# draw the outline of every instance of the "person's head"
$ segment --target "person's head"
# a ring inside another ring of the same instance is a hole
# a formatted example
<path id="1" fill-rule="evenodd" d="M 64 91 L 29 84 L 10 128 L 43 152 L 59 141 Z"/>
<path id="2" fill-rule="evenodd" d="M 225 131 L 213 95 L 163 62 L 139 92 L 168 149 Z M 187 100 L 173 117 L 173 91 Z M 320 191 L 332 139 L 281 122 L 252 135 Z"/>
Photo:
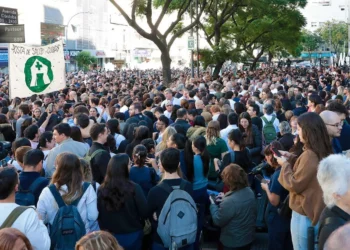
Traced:
<path id="1" fill-rule="evenodd" d="M 138 127 L 135 132 L 134 141 L 136 141 L 140 142 L 144 139 L 147 139 L 149 136 L 149 128 L 145 126 L 142 125 Z"/>
<path id="2" fill-rule="evenodd" d="M 38 126 L 35 124 L 28 126 L 24 131 L 24 137 L 27 138 L 32 141 L 38 141 L 40 135 Z"/>
<path id="3" fill-rule="evenodd" d="M 95 142 L 97 142 L 101 144 L 105 144 L 107 142 L 108 130 L 105 124 L 94 124 L 91 128 L 90 133 L 91 139 Z"/>
<path id="4" fill-rule="evenodd" d="M 283 150 L 285 150 L 284 149 L 281 143 L 277 141 L 274 141 L 269 144 L 269 145 L 265 147 L 264 152 L 265 158 L 268 164 L 272 167 L 276 168 L 279 166 L 277 161 L 272 150 L 272 149 L 276 151 Z"/>
<path id="5" fill-rule="evenodd" d="M 230 191 L 238 191 L 249 186 L 247 175 L 245 172 L 239 165 L 235 164 L 231 164 L 227 166 L 226 166 L 221 174 L 222 179 L 224 184 L 228 187 Z"/>
<path id="6" fill-rule="evenodd" d="M 89 115 L 93 117 L 98 117 L 99 115 L 98 111 L 96 107 L 91 107 L 89 111 Z"/>
<path id="7" fill-rule="evenodd" d="M 79 158 L 80 163 L 83 173 L 83 177 L 84 181 L 89 182 L 91 183 L 93 180 L 92 172 L 91 167 L 89 162 L 82 158 Z"/>
<path id="8" fill-rule="evenodd" d="M 129 170 L 131 166 L 131 162 L 129 156 L 126 154 L 117 154 L 110 159 L 108 164 L 105 178 L 99 189 L 101 199 L 104 200 L 105 206 L 108 211 L 118 210 L 124 206 L 126 198 L 131 196 L 134 192 L 134 188 L 133 184 L 129 180 Z"/>
<path id="9" fill-rule="evenodd" d="M 134 164 L 135 165 L 141 167 L 143 167 L 145 165 L 146 159 L 148 153 L 147 148 L 143 145 L 140 144 L 136 146 L 135 147 L 133 150 L 132 156 Z"/>
<path id="10" fill-rule="evenodd" d="M 136 103 L 132 103 L 129 108 L 129 112 L 130 116 L 133 116 L 138 114 L 142 112 L 142 107 L 141 103 L 135 102 Z"/>
<path id="11" fill-rule="evenodd" d="M 331 208 L 336 205 L 342 207 L 350 207 L 350 185 L 349 187 L 350 179 L 350 159 L 343 155 L 339 154 L 334 154 L 325 158 L 320 162 L 318 167 L 317 178 L 323 192 L 323 198 L 325 203 L 327 207 Z"/>
<path id="12" fill-rule="evenodd" d="M 120 134 L 120 130 L 119 123 L 118 119 L 112 118 L 107 121 L 107 126 L 109 130 L 112 135 L 119 134 Z"/>
<path id="13" fill-rule="evenodd" d="M 219 113 L 220 113 L 220 106 L 216 105 L 213 105 L 210 109 L 210 111 L 213 115 Z"/>
<path id="14" fill-rule="evenodd" d="M 220 125 L 218 121 L 210 121 L 207 128 L 206 133 L 207 146 L 208 145 L 215 145 L 217 140 L 220 136 Z"/>
<path id="15" fill-rule="evenodd" d="M 246 112 L 243 112 L 239 117 L 238 121 L 238 125 L 241 129 L 242 130 L 246 131 L 251 129 L 252 125 L 251 119 L 250 115 Z"/>
<path id="16" fill-rule="evenodd" d="M 18 109 L 19 110 L 19 114 L 22 116 L 23 115 L 28 115 L 30 112 L 30 108 L 28 104 L 21 104 Z"/>
<path id="17" fill-rule="evenodd" d="M 313 151 L 317 155 L 319 159 L 326 157 L 332 153 L 332 147 L 329 138 L 326 126 L 321 118 L 318 114 L 311 112 L 307 112 L 298 117 L 297 126 L 297 130 L 300 140 L 304 145 L 306 149 Z"/>
<path id="18" fill-rule="evenodd" d="M 158 131 L 164 131 L 169 125 L 169 119 L 164 115 L 160 115 L 156 123 L 156 127 Z"/>
<path id="19" fill-rule="evenodd" d="M 43 167 L 44 153 L 39 149 L 33 149 L 28 151 L 24 154 L 23 161 L 23 166 L 24 171 L 26 171 L 33 172 L 33 171 L 41 173 Z"/>
<path id="20" fill-rule="evenodd" d="M 332 100 L 327 106 L 327 110 L 335 112 L 339 115 L 341 121 L 344 121 L 349 115 L 348 111 L 344 104 L 341 103 L 337 101 Z"/>
<path id="21" fill-rule="evenodd" d="M 181 108 L 176 111 L 176 115 L 178 119 L 187 119 L 187 110 L 183 108 Z"/>
<path id="22" fill-rule="evenodd" d="M 39 108 L 35 108 L 33 111 L 33 116 L 38 119 L 39 117 L 40 119 L 41 113 L 41 109 Z"/>
<path id="23" fill-rule="evenodd" d="M 31 143 L 30 143 L 29 139 L 21 137 L 19 138 L 18 138 L 12 143 L 12 147 L 11 150 L 13 154 L 15 153 L 16 149 L 20 147 L 25 146 L 31 147 Z"/>
<path id="24" fill-rule="evenodd" d="M 244 141 L 244 137 L 242 133 L 239 129 L 234 129 L 230 131 L 228 135 L 228 144 L 233 151 L 235 148 L 235 146 L 239 146 L 240 150 L 243 150 L 245 148 Z"/>
<path id="25" fill-rule="evenodd" d="M 221 130 L 226 128 L 228 126 L 228 122 L 227 115 L 225 114 L 220 114 L 217 119 L 218 123 L 219 121 L 220 127 Z"/>
<path id="26" fill-rule="evenodd" d="M 291 118 L 294 114 L 293 115 L 293 111 L 289 110 L 288 109 L 285 113 L 285 117 L 288 122 L 289 122 Z"/>
<path id="27" fill-rule="evenodd" d="M 38 148 L 46 150 L 50 150 L 55 147 L 56 142 L 54 138 L 53 137 L 53 133 L 49 131 L 46 131 L 40 135 L 39 140 Z"/>
<path id="28" fill-rule="evenodd" d="M 237 114 L 232 112 L 232 114 L 231 112 L 228 116 L 228 121 L 229 125 L 237 125 L 238 121 L 238 116 Z"/>
<path id="29" fill-rule="evenodd" d="M 81 130 L 79 127 L 73 126 L 71 128 L 71 133 L 70 138 L 74 140 L 75 141 L 80 142 L 84 142 Z"/>
<path id="30" fill-rule="evenodd" d="M 29 127 L 29 126 L 33 124 L 33 120 L 30 116 L 30 118 L 26 118 L 23 122 L 21 126 L 21 136 L 25 137 L 24 136 L 24 133 L 25 129 Z"/>
<path id="31" fill-rule="evenodd" d="M 274 110 L 274 109 L 273 105 L 269 103 L 265 103 L 263 107 L 263 110 L 264 114 L 270 115 L 273 114 Z"/>
<path id="32" fill-rule="evenodd" d="M 61 123 L 57 125 L 53 128 L 53 136 L 56 142 L 59 144 L 65 140 L 69 139 L 71 134 L 71 127 L 66 123 Z"/>
<path id="33" fill-rule="evenodd" d="M 307 104 L 309 108 L 313 111 L 316 107 L 319 104 L 323 104 L 322 98 L 319 95 L 315 94 L 311 94 L 308 98 L 308 104 Z"/>
<path id="34" fill-rule="evenodd" d="M 32 250 L 33 248 L 30 242 L 26 236 L 20 231 L 14 228 L 4 228 L 0 230 L 0 249 L 3 250 Z"/>
<path id="35" fill-rule="evenodd" d="M 82 129 L 84 129 L 88 127 L 90 123 L 90 121 L 89 116 L 83 113 L 76 115 L 74 119 L 74 123 Z"/>
<path id="36" fill-rule="evenodd" d="M 163 150 L 160 156 L 161 168 L 167 173 L 172 174 L 176 172 L 177 172 L 180 162 L 180 152 L 178 149 L 174 148 L 168 148 L 164 150 Z"/>
<path id="37" fill-rule="evenodd" d="M 258 105 L 256 104 L 253 104 L 249 105 L 249 106 L 247 111 L 251 117 L 255 117 L 259 115 L 260 111 L 260 109 Z"/>
<path id="38" fill-rule="evenodd" d="M 23 168 L 24 155 L 29 151 L 33 149 L 29 146 L 22 146 L 18 148 L 17 148 L 15 152 L 14 151 L 15 158 L 18 164 Z"/>
<path id="39" fill-rule="evenodd" d="M 195 126 L 205 127 L 206 126 L 204 117 L 200 115 L 199 115 L 195 117 L 193 123 L 194 127 Z"/>
<path id="40" fill-rule="evenodd" d="M 321 111 L 320 115 L 326 126 L 328 133 L 331 139 L 332 138 L 336 137 L 340 137 L 341 131 L 343 126 L 343 122 L 340 118 L 340 117 L 337 113 L 330 111 L 326 110 L 322 112 Z"/>
<path id="41" fill-rule="evenodd" d="M 74 113 L 73 104 L 71 103 L 65 103 L 63 106 L 63 110 L 66 116 L 67 115 L 72 115 Z"/>
<path id="42" fill-rule="evenodd" d="M 186 141 L 186 140 L 185 136 L 179 133 L 176 133 L 169 137 L 169 138 L 167 142 L 167 147 L 169 148 L 184 149 Z"/>
<path id="43" fill-rule="evenodd" d="M 83 174 L 79 159 L 76 155 L 72 153 L 65 152 L 58 155 L 55 162 L 56 170 L 53 174 L 51 182 L 53 185 L 54 183 L 59 191 L 63 185 L 67 185 L 69 191 L 64 195 L 62 197 L 66 204 L 69 204 L 82 194 L 82 190 Z"/>
<path id="44" fill-rule="evenodd" d="M 108 232 L 104 231 L 95 231 L 88 234 L 83 237 L 76 243 L 75 250 L 97 250 L 95 249 L 102 250 L 123 250 L 123 246 L 122 248 L 118 243 L 118 242 L 114 236 Z"/>
<path id="45" fill-rule="evenodd" d="M 143 145 L 146 147 L 148 153 L 150 154 L 154 154 L 155 152 L 155 143 L 153 139 L 149 138 L 142 140 L 141 143 Z"/>
<path id="46" fill-rule="evenodd" d="M 164 94 L 167 100 L 172 100 L 173 96 L 172 90 L 168 88 L 168 90 L 167 88 L 164 92 Z"/>
<path id="47" fill-rule="evenodd" d="M 15 194 L 18 190 L 18 186 L 19 182 L 18 174 L 15 168 L 11 167 L 1 167 L 0 170 L 0 200 L 4 200 L 13 198 L 14 199 Z"/>
<path id="48" fill-rule="evenodd" d="M 284 135 L 292 132 L 292 130 L 288 122 L 286 121 L 284 121 L 280 123 L 278 127 L 279 127 L 280 133 L 283 136 Z"/>

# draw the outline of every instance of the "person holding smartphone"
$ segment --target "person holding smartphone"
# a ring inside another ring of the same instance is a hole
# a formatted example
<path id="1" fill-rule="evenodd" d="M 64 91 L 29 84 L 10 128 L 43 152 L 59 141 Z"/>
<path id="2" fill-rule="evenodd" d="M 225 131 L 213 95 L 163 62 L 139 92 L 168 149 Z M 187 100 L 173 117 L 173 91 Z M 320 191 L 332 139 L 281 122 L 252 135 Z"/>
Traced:
<path id="1" fill-rule="evenodd" d="M 269 183 L 265 182 L 261 182 L 261 186 L 264 191 L 266 191 L 268 199 L 269 200 L 266 213 L 267 218 L 269 241 L 268 250 L 278 250 L 282 249 L 287 250 L 292 250 L 293 248 L 291 237 L 290 226 L 290 222 L 291 218 L 284 217 L 280 215 L 277 210 L 281 205 L 281 204 L 286 198 L 288 194 L 288 191 L 282 187 L 278 180 L 280 174 L 281 168 L 274 156 L 275 155 L 279 157 L 282 155 L 279 151 L 284 149 L 281 143 L 276 140 L 269 145 L 265 148 L 264 152 L 265 158 L 267 162 L 275 171 L 271 178 Z"/>

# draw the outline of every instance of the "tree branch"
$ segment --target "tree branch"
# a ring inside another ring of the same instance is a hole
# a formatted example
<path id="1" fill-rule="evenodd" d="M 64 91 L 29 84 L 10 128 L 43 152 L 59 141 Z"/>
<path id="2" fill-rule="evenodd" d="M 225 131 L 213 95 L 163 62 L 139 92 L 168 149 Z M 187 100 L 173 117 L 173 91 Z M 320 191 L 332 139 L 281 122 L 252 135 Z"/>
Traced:
<path id="1" fill-rule="evenodd" d="M 214 45 L 209 37 L 209 36 L 205 29 L 204 25 L 200 22 L 199 21 L 199 25 L 204 32 L 205 34 L 206 40 L 211 47 L 212 48 L 214 48 Z"/>
<path id="2" fill-rule="evenodd" d="M 163 7 L 161 12 L 154 26 L 157 30 L 165 14 L 169 7 L 171 2 L 173 1 L 171 0 L 167 0 Z"/>
<path id="3" fill-rule="evenodd" d="M 170 33 L 181 20 L 183 15 L 186 11 L 190 5 L 191 4 L 191 0 L 186 1 L 186 0 L 182 3 L 182 4 L 178 12 L 177 19 L 173 22 L 172 23 L 169 27 L 165 32 L 164 35 L 165 40 Z"/>

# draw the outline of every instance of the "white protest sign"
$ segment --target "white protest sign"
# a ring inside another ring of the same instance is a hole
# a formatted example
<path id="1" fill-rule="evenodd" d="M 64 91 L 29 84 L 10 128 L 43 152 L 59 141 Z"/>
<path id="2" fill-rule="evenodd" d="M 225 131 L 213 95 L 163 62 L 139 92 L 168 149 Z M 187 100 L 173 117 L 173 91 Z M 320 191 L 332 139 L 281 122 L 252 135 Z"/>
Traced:
<path id="1" fill-rule="evenodd" d="M 65 65 L 63 47 L 62 41 L 61 41 L 45 46 L 28 46 L 20 44 L 9 44 L 9 66 L 10 88 L 10 98 L 12 99 L 16 97 L 22 98 L 29 97 L 34 94 L 43 94 L 53 92 L 65 88 Z"/>

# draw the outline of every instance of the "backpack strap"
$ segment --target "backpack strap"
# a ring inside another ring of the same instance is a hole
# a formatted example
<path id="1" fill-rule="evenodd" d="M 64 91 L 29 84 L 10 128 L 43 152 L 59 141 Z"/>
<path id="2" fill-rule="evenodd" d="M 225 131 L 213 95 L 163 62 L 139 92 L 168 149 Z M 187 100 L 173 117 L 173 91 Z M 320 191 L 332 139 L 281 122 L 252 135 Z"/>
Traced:
<path id="1" fill-rule="evenodd" d="M 41 185 L 43 181 L 47 179 L 46 178 L 41 177 L 37 178 L 30 186 L 29 189 L 33 194 L 35 190 L 37 190 L 40 185 L 40 183 Z"/>
<path id="2" fill-rule="evenodd" d="M 174 187 L 172 187 L 165 182 L 164 181 L 158 186 L 160 187 L 168 193 L 170 194 L 174 189 L 172 188 Z"/>
<path id="3" fill-rule="evenodd" d="M 93 180 L 91 184 L 92 186 L 96 193 L 97 190 L 96 183 L 95 181 L 94 181 Z"/>
<path id="4" fill-rule="evenodd" d="M 90 158 L 91 160 L 98 154 L 107 150 L 99 149 L 95 151 L 91 154 Z"/>
<path id="5" fill-rule="evenodd" d="M 62 197 L 61 198 L 61 194 L 58 191 L 55 185 L 54 184 L 50 184 L 52 185 L 49 185 L 49 189 L 54 197 L 54 198 L 57 203 L 59 208 L 66 206 L 66 205 Z"/>
<path id="6" fill-rule="evenodd" d="M 231 163 L 234 163 L 235 161 L 235 152 L 233 151 L 231 152 L 230 153 Z"/>
<path id="7" fill-rule="evenodd" d="M 71 205 L 77 206 L 84 194 L 90 185 L 90 183 L 86 182 L 84 182 L 83 187 L 83 191 L 81 196 L 77 199 L 72 202 Z"/>
<path id="8" fill-rule="evenodd" d="M 272 118 L 269 122 L 266 118 L 267 117 L 262 116 L 261 118 L 265 123 L 266 124 L 273 124 L 273 123 L 275 119 L 275 118 L 273 115 Z"/>
<path id="9" fill-rule="evenodd" d="M 18 206 L 12 211 L 3 223 L 0 228 L 0 229 L 7 228 L 11 227 L 13 224 L 18 218 L 21 214 L 29 208 L 33 208 L 32 207 L 26 206 Z"/>

